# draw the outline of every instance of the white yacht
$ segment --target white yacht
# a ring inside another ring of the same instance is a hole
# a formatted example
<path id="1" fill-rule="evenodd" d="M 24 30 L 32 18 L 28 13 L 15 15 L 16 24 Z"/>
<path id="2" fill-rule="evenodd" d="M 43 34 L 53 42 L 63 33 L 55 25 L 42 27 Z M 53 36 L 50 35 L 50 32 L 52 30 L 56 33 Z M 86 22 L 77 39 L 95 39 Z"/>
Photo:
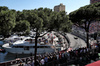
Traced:
<path id="1" fill-rule="evenodd" d="M 0 46 L 1 46 L 5 43 L 3 41 L 0 41 Z"/>
<path id="2" fill-rule="evenodd" d="M 35 47 L 35 43 L 33 42 L 35 42 L 35 38 L 27 37 L 21 40 L 19 40 L 13 43 L 14 44 L 10 43 L 7 43 L 2 46 L 7 52 L 21 54 L 30 54 L 30 53 L 34 54 Z M 49 44 L 51 45 L 41 44 L 38 43 L 37 46 L 37 53 L 43 53 L 48 52 L 48 53 L 56 51 L 55 50 L 54 48 L 53 45 Z"/>
<path id="3" fill-rule="evenodd" d="M 14 42 L 18 40 L 20 40 L 26 37 L 24 36 L 20 36 L 16 35 L 12 35 L 9 37 L 4 39 L 5 44 L 6 43 L 10 42 Z"/>

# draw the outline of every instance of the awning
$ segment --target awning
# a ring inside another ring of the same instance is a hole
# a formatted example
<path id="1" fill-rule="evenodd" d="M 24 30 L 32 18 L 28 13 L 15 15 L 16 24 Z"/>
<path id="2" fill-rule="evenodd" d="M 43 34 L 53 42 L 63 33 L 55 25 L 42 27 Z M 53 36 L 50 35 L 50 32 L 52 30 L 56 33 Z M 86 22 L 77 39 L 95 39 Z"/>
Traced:
<path id="1" fill-rule="evenodd" d="M 95 62 L 94 62 L 87 65 L 84 66 L 100 66 L 100 60 Z"/>

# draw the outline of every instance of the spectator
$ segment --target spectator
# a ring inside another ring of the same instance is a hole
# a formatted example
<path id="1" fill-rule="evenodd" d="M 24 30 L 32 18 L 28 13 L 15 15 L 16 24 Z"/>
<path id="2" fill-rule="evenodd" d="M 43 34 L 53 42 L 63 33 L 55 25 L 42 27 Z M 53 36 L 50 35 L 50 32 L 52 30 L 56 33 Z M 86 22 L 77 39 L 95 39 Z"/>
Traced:
<path id="1" fill-rule="evenodd" d="M 31 66 L 34 66 L 34 61 L 31 61 Z"/>
<path id="2" fill-rule="evenodd" d="M 43 66 L 45 62 L 43 58 L 42 58 L 40 62 L 42 66 Z"/>
<path id="3" fill-rule="evenodd" d="M 46 55 L 44 59 L 45 63 L 49 62 L 48 61 L 48 59 Z"/>
<path id="4" fill-rule="evenodd" d="M 36 62 L 36 66 L 40 66 L 39 61 L 37 59 L 35 63 L 34 61 L 34 65 Z"/>
<path id="5" fill-rule="evenodd" d="M 57 60 L 59 59 L 59 54 L 56 54 Z"/>
<path id="6" fill-rule="evenodd" d="M 24 66 L 21 62 L 18 66 Z"/>

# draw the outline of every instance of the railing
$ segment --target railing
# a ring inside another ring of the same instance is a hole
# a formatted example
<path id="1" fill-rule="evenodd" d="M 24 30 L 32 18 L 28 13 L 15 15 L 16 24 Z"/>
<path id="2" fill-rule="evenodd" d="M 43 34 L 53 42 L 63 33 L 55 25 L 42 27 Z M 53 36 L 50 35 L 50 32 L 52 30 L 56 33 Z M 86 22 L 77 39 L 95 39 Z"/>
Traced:
<path id="1" fill-rule="evenodd" d="M 69 60 L 68 58 L 70 57 L 62 57 L 61 59 L 55 60 L 45 63 L 45 66 L 64 66 L 72 64 L 79 64 L 82 65 L 80 64 L 84 65 L 88 63 L 89 63 L 90 59 L 88 62 L 82 60 L 82 58 L 81 60 L 79 56 L 75 57 L 77 56 L 72 56 Z M 2 63 L 0 63 L 0 66 L 8 66 L 21 63 L 27 63 L 29 61 L 33 61 L 34 57 L 33 59 L 33 56 L 25 58 L 20 58 L 13 60 Z M 91 54 L 90 57 L 94 55 L 95 55 L 96 52 L 94 52 L 98 50 L 98 48 L 94 48 L 96 49 L 90 49 L 88 53 L 83 53 L 82 56 L 84 60 L 84 57 L 88 58 L 87 55 Z M 73 58 L 72 59 L 72 57 L 73 57 Z M 82 62 L 81 63 L 81 61 L 82 61 Z"/>
<path id="2" fill-rule="evenodd" d="M 28 61 L 32 61 L 33 60 L 33 56 L 25 58 L 18 58 L 14 60 L 9 61 L 0 63 L 0 66 L 8 66 L 21 63 L 25 62 L 26 63 Z"/>

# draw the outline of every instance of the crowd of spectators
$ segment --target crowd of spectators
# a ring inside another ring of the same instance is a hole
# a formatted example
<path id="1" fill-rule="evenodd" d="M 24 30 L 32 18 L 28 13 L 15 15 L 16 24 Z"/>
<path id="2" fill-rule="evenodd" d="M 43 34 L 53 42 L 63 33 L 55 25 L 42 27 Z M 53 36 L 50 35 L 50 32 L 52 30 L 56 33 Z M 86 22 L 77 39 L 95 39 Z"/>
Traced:
<path id="1" fill-rule="evenodd" d="M 89 63 L 91 63 L 91 59 L 92 60 L 96 61 L 97 59 L 98 57 L 99 59 L 98 53 L 100 53 L 99 49 L 100 51 L 100 45 L 99 44 L 95 44 L 97 45 L 93 47 L 95 48 L 91 48 L 91 49 L 86 47 L 82 47 L 74 50 L 72 48 L 69 52 L 68 49 L 65 50 L 52 53 L 38 54 L 37 56 L 37 60 L 38 61 L 34 62 L 34 56 L 29 57 L 25 58 L 18 58 L 15 60 L 10 61 L 5 64 L 10 65 L 18 64 L 18 66 L 36 66 L 34 64 L 36 63 L 37 66 L 64 66 L 68 65 L 73 64 L 81 66 L 83 66 Z"/>
<path id="2" fill-rule="evenodd" d="M 97 47 L 96 45 L 95 48 L 92 49 L 88 48 L 84 47 L 86 48 L 81 48 L 74 50 L 69 51 L 65 50 L 57 52 L 52 53 L 38 54 L 37 57 L 37 61 L 36 62 L 37 66 L 56 66 L 60 65 L 61 66 L 63 64 L 69 65 L 67 64 L 71 65 L 69 64 L 73 64 L 77 65 L 78 63 L 79 66 L 83 66 L 91 62 L 91 60 L 97 61 L 96 60 L 96 58 L 99 58 L 98 53 L 100 53 L 99 49 L 100 51 L 100 47 L 98 43 Z M 5 64 L 10 65 L 18 64 L 18 66 L 35 66 L 34 63 L 35 63 L 34 60 L 34 56 L 30 56 L 32 57 L 22 58 L 18 58 L 15 60 L 10 61 Z"/>
<path id="3" fill-rule="evenodd" d="M 63 64 L 67 65 L 70 64 L 68 65 L 73 64 L 77 65 L 78 63 L 79 66 L 83 66 L 91 62 L 91 60 L 97 61 L 96 60 L 96 58 L 99 58 L 98 54 L 100 51 L 99 52 L 100 48 L 99 43 L 94 49 L 86 48 L 87 47 L 81 48 L 74 50 L 69 51 L 65 50 L 53 53 L 38 54 L 37 57 L 37 61 L 36 62 L 37 66 L 56 66 L 60 65 L 61 66 Z M 18 64 L 18 66 L 35 66 L 34 63 L 35 63 L 34 60 L 34 56 L 30 56 L 32 57 L 25 58 L 19 59 L 21 58 L 16 59 L 16 61 L 10 61 L 9 65 Z"/>
<path id="4" fill-rule="evenodd" d="M 97 32 L 100 31 L 100 21 L 92 21 L 89 27 L 89 33 L 92 34 Z M 86 31 L 82 28 L 78 27 L 74 25 L 72 27 L 73 30 L 79 30 L 80 32 L 84 32 Z M 83 25 L 84 27 L 84 24 Z"/>

